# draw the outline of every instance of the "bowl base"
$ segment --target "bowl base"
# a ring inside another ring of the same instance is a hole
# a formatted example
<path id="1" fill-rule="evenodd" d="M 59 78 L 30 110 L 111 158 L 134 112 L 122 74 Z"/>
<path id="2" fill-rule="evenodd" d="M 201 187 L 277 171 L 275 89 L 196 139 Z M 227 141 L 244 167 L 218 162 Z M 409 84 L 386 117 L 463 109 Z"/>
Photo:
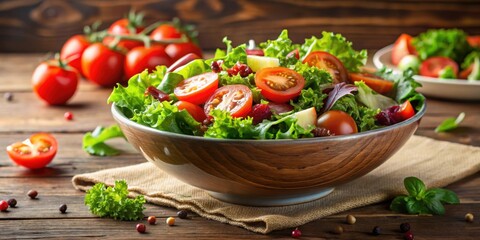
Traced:
<path id="1" fill-rule="evenodd" d="M 333 192 L 334 188 L 325 188 L 318 192 L 307 194 L 303 194 L 291 195 L 287 197 L 251 197 L 243 196 L 232 194 L 228 194 L 209 191 L 208 192 L 209 195 L 219 200 L 226 202 L 243 205 L 252 206 L 264 207 L 281 206 L 297 204 L 303 203 L 315 200 L 324 197 Z"/>

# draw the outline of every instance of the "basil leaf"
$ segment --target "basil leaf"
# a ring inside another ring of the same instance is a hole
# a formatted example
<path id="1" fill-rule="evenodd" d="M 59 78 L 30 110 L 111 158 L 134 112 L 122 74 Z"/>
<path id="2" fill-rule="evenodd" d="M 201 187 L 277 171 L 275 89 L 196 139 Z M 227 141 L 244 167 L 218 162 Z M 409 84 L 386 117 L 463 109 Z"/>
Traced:
<path id="1" fill-rule="evenodd" d="M 420 200 L 421 201 L 418 200 L 414 197 L 411 196 L 407 198 L 407 199 L 405 207 L 406 207 L 407 213 L 412 214 L 424 214 L 429 213 L 429 210 L 427 206 L 424 201 Z"/>
<path id="2" fill-rule="evenodd" d="M 462 112 L 456 117 L 458 118 L 449 118 L 443 121 L 440 125 L 436 127 L 435 132 L 444 132 L 452 130 L 457 128 L 458 126 L 463 120 L 465 116 L 465 114 L 466 113 Z"/>
<path id="3" fill-rule="evenodd" d="M 431 213 L 435 215 L 444 215 L 445 213 L 445 209 L 440 200 L 434 198 L 432 199 L 426 199 L 422 202 L 425 202 L 425 204 L 429 211 L 429 212 L 426 213 Z"/>
<path id="4" fill-rule="evenodd" d="M 404 179 L 404 184 L 406 189 L 411 196 L 416 197 L 423 197 L 424 193 L 425 195 L 426 187 L 423 182 L 419 179 L 415 177 L 408 177 Z"/>
<path id="5" fill-rule="evenodd" d="M 394 199 L 390 205 L 390 209 L 394 211 L 403 213 L 407 212 L 406 205 L 406 196 L 398 196 L 394 198 Z"/>
<path id="6" fill-rule="evenodd" d="M 457 204 L 460 202 L 457 195 L 452 191 L 447 189 L 435 188 L 431 188 L 433 189 L 429 189 L 428 192 L 432 192 L 436 195 L 436 199 L 440 200 L 442 202 L 450 204 Z"/>

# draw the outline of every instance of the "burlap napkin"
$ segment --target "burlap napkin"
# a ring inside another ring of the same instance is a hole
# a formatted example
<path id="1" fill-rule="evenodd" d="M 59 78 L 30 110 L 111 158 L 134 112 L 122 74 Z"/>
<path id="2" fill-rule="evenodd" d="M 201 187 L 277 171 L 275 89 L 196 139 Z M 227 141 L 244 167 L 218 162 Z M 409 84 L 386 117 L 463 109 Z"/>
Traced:
<path id="1" fill-rule="evenodd" d="M 474 173 L 480 169 L 480 148 L 435 140 L 414 135 L 399 152 L 382 165 L 370 173 L 352 182 L 336 187 L 335 191 L 326 197 L 306 203 L 279 207 L 250 207 L 226 203 L 212 198 L 204 191 L 181 182 L 163 172 L 152 164 L 148 162 L 132 166 L 105 170 L 74 176 L 72 180 L 76 189 L 86 190 L 97 182 L 102 182 L 112 186 L 115 180 L 125 179 L 133 195 L 140 194 L 144 195 L 147 201 L 154 204 L 182 209 L 186 209 L 196 213 L 203 217 L 242 227 L 257 233 L 266 233 L 276 230 L 299 226 L 316 219 L 354 208 L 391 199 L 396 195 L 405 193 L 403 185 L 403 179 L 408 176 L 415 176 L 423 180 L 428 187 L 442 187 Z"/>

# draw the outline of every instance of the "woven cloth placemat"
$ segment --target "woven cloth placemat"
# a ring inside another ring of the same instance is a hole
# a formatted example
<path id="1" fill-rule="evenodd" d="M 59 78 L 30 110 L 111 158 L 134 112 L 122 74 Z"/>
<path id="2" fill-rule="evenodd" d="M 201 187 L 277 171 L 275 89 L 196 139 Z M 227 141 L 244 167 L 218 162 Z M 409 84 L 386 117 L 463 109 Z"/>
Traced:
<path id="1" fill-rule="evenodd" d="M 149 203 L 192 211 L 203 217 L 242 227 L 251 231 L 264 234 L 272 231 L 299 226 L 317 219 L 351 209 L 388 200 L 399 194 L 405 194 L 403 179 L 409 176 L 414 176 L 423 180 L 428 187 L 442 187 L 477 172 L 480 168 L 480 148 L 471 146 L 434 140 L 429 138 L 414 135 L 398 152 L 378 168 L 366 175 L 352 182 L 336 187 L 334 191 L 326 197 L 306 203 L 277 207 L 252 207 L 232 204 L 223 202 L 211 197 L 203 190 L 184 183 L 170 176 L 149 162 L 125 167 L 104 170 L 74 176 L 72 181 L 75 188 L 85 191 L 98 182 L 102 182 L 108 185 L 113 185 L 115 180 L 126 179 L 132 196 L 142 194 Z"/>

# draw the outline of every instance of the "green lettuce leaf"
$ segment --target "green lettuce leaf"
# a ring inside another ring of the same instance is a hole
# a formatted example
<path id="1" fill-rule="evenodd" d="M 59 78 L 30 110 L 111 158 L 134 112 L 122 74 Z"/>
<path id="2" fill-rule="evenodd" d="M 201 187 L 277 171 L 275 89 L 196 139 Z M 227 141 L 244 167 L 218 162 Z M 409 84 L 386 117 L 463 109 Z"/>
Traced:
<path id="1" fill-rule="evenodd" d="M 304 89 L 306 89 L 310 88 L 316 91 L 323 91 L 324 86 L 329 85 L 333 82 L 332 77 L 329 72 L 322 69 L 320 69 L 316 67 L 311 67 L 307 64 L 304 64 L 300 62 L 297 62 L 294 66 L 293 70 L 300 74 L 304 77 L 305 81 L 305 84 Z"/>
<path id="2" fill-rule="evenodd" d="M 214 117 L 213 124 L 207 130 L 204 135 L 204 137 L 212 138 L 229 139 L 250 139 L 255 138 L 257 134 L 254 130 L 253 123 L 253 119 L 249 117 L 245 118 L 236 118 L 232 117 L 228 111 L 224 111 L 217 109 L 215 109 L 210 112 L 210 115 Z"/>
<path id="3" fill-rule="evenodd" d="M 309 89 L 303 89 L 300 94 L 296 101 L 291 101 L 289 104 L 293 106 L 295 111 L 297 112 L 308 108 L 313 107 L 315 108 L 317 112 L 320 112 L 324 105 L 324 104 L 323 100 L 327 98 L 328 94 L 323 93 L 320 91 L 316 91 L 311 88 L 307 88 Z"/>
<path id="4" fill-rule="evenodd" d="M 411 43 L 415 48 L 417 52 L 419 57 L 422 61 L 430 57 L 437 56 L 442 56 L 450 58 L 459 63 L 463 61 L 465 57 L 472 49 L 467 40 L 467 34 L 463 31 L 459 29 L 432 29 L 420 34 L 412 39 Z"/>
<path id="5" fill-rule="evenodd" d="M 379 109 L 383 110 L 395 105 L 399 104 L 394 100 L 390 98 L 380 94 L 374 91 L 369 87 L 362 81 L 358 81 L 354 83 L 358 88 L 358 93 L 356 96 L 356 98 L 359 102 L 372 109 Z"/>
<path id="6" fill-rule="evenodd" d="M 105 143 L 107 140 L 120 137 L 123 138 L 125 137 L 123 133 L 118 125 L 112 125 L 106 128 L 101 126 L 96 127 L 93 132 L 88 132 L 83 136 L 82 145 L 82 149 L 88 153 L 92 155 L 105 156 L 111 156 L 116 155 L 120 153 L 120 151 L 116 149 Z"/>
<path id="7" fill-rule="evenodd" d="M 288 115 L 273 115 L 278 119 L 272 120 L 265 120 L 257 125 L 255 129 L 258 135 L 257 138 L 260 139 L 293 139 L 313 137 L 312 131 L 314 126 L 305 129 L 297 124 L 297 116 L 293 113 Z"/>
<path id="8" fill-rule="evenodd" d="M 287 58 L 288 53 L 292 52 L 293 50 L 298 49 L 299 45 L 292 42 L 292 41 L 288 36 L 288 30 L 283 30 L 280 34 L 276 40 L 268 40 L 265 42 L 259 44 L 260 48 L 262 48 L 264 52 L 264 56 L 279 58 L 281 66 L 286 66 L 294 64 L 299 61 L 295 58 Z"/>

